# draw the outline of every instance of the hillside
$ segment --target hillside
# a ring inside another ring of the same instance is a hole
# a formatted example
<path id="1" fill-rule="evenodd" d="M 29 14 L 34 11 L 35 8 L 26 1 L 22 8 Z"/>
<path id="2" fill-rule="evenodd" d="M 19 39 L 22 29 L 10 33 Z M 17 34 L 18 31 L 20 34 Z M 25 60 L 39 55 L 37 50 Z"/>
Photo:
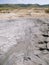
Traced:
<path id="1" fill-rule="evenodd" d="M 49 3 L 48 5 L 44 5 L 34 4 L 0 4 L 0 7 L 10 7 L 14 8 L 23 7 L 49 7 Z"/>

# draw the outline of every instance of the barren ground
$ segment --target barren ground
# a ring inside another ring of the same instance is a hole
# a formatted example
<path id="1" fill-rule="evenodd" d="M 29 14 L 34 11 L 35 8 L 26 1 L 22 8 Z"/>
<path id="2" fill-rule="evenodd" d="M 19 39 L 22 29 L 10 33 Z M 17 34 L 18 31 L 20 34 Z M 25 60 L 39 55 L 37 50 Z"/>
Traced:
<path id="1" fill-rule="evenodd" d="M 0 13 L 0 65 L 49 65 L 49 14 L 43 13 L 42 12 L 38 13 L 34 13 L 31 11 L 27 12 L 29 11 L 23 10 L 18 11 L 20 12 L 16 11 L 18 12 L 4 13 Z"/>

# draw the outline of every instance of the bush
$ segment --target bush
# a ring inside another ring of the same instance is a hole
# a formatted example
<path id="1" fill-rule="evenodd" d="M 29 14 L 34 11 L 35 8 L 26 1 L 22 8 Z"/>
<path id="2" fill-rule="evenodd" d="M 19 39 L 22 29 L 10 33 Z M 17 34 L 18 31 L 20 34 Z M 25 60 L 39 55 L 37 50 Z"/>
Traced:
<path id="1" fill-rule="evenodd" d="M 49 13 L 49 9 L 46 9 L 45 12 L 48 13 Z"/>

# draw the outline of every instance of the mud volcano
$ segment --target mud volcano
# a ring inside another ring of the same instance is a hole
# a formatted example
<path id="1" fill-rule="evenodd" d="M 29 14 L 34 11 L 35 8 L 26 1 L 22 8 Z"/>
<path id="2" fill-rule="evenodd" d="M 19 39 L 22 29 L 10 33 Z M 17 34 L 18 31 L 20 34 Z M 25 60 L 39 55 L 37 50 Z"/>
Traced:
<path id="1" fill-rule="evenodd" d="M 25 18 L 23 19 L 19 18 L 21 19 L 9 20 L 0 20 L 0 65 L 49 65 L 49 19 L 41 18 L 38 19 L 37 17 L 37 19 L 33 18 Z"/>

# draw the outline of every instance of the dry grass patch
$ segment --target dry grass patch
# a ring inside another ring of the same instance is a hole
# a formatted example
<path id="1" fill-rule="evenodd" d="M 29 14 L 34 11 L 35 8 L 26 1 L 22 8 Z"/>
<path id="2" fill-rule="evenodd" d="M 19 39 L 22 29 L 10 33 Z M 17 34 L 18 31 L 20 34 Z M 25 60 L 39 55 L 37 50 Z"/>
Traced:
<path id="1" fill-rule="evenodd" d="M 49 13 L 49 8 L 45 10 L 45 13 Z"/>

